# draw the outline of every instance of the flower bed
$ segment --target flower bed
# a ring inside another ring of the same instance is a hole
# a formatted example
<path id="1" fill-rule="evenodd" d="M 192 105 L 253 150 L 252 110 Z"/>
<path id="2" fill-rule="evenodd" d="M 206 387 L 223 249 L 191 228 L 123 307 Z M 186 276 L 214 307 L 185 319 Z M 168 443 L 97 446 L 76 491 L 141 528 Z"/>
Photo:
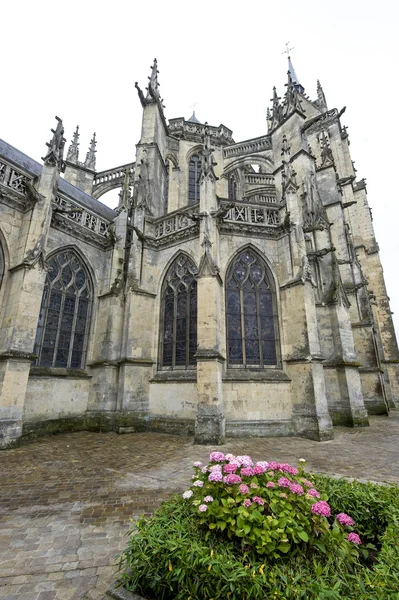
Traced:
<path id="1" fill-rule="evenodd" d="M 226 455 L 220 452 L 212 452 L 207 466 L 196 462 L 190 488 L 180 497 L 163 504 L 152 519 L 139 521 L 122 560 L 124 573 L 121 580 L 124 587 L 151 599 L 201 600 L 267 598 L 357 598 L 372 599 L 399 598 L 399 488 L 346 482 L 307 474 L 302 460 L 298 468 L 282 463 L 261 461 L 254 464 L 250 457 Z"/>

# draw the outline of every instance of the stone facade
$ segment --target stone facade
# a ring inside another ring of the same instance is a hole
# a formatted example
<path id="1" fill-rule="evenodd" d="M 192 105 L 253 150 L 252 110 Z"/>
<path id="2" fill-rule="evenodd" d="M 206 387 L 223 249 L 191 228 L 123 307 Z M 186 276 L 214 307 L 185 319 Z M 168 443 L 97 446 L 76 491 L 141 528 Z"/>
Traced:
<path id="1" fill-rule="evenodd" d="M 351 158 L 347 132 L 340 122 L 343 111 L 329 110 L 319 81 L 315 102 L 306 97 L 289 60 L 287 91 L 282 102 L 274 89 L 272 111 L 268 111 L 266 135 L 236 143 L 229 128 L 199 123 L 196 117 L 165 120 L 155 60 L 146 94 L 136 85 L 143 112 L 141 137 L 135 162 L 97 173 L 95 134 L 84 162 L 79 161 L 79 130 L 75 131 L 65 161 L 63 124 L 59 118 L 42 165 L 0 140 L 0 447 L 8 447 L 24 436 L 48 432 L 85 429 L 131 432 L 149 429 L 194 435 L 197 443 L 221 443 L 226 436 L 303 436 L 318 440 L 332 439 L 334 425 L 367 426 L 369 414 L 387 414 L 399 404 L 399 355 L 364 180 L 357 181 Z M 112 211 L 97 199 L 113 188 L 120 188 L 119 206 Z"/>

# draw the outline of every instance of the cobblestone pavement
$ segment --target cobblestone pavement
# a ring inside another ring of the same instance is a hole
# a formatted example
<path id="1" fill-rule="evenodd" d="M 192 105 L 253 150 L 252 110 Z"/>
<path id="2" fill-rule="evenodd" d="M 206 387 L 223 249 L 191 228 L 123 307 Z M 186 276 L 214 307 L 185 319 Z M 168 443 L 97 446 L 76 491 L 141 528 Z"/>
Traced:
<path id="1" fill-rule="evenodd" d="M 120 435 L 83 432 L 38 439 L 19 448 L 0 452 L 0 600 L 41 600 L 104 599 L 106 590 L 115 577 L 117 566 L 115 557 L 126 547 L 130 520 L 142 514 L 150 514 L 161 501 L 175 492 L 184 490 L 191 475 L 191 465 L 196 460 L 206 460 L 211 447 L 193 445 L 193 440 L 189 438 L 150 433 Z M 256 459 L 278 460 L 295 463 L 300 458 L 306 458 L 311 471 L 379 481 L 399 482 L 399 414 L 395 413 L 388 417 L 373 417 L 371 428 L 357 429 L 335 428 L 335 440 L 321 443 L 295 438 L 272 438 L 231 440 L 223 447 L 223 451 L 251 455 Z"/>

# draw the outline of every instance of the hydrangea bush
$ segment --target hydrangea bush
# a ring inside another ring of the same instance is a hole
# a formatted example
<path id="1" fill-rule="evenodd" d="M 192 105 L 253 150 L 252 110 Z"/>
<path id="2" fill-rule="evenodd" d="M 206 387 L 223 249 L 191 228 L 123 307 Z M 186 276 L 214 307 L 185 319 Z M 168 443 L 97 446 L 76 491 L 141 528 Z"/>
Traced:
<path id="1" fill-rule="evenodd" d="M 241 548 L 255 551 L 259 555 L 269 555 L 276 558 L 284 554 L 293 553 L 305 545 L 316 547 L 324 553 L 326 546 L 333 544 L 342 555 L 355 557 L 361 541 L 360 536 L 353 530 L 354 520 L 344 512 L 332 515 L 327 496 L 318 492 L 305 470 L 306 461 L 300 459 L 298 468 L 285 463 L 259 461 L 255 463 L 250 456 L 235 456 L 217 451 L 210 454 L 210 462 L 206 465 L 196 461 L 190 489 L 183 493 L 183 498 L 192 503 L 198 516 L 199 522 L 211 531 L 223 533 L 231 540 L 240 540 Z"/>

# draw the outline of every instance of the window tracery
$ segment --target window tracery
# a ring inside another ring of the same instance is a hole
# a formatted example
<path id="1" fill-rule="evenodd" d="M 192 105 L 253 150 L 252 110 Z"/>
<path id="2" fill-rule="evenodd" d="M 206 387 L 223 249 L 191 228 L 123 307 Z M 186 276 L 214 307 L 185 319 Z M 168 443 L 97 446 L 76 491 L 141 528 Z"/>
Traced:
<path id="1" fill-rule="evenodd" d="M 278 329 L 276 300 L 271 281 L 268 275 L 266 264 L 249 248 L 240 253 L 230 266 L 226 280 L 227 345 L 228 361 L 229 366 L 253 367 L 276 366 L 277 362 Z"/>
<path id="2" fill-rule="evenodd" d="M 87 342 L 92 303 L 92 288 L 89 276 L 81 260 L 73 250 L 65 250 L 53 255 L 48 262 L 48 267 L 38 322 L 34 351 L 37 356 L 35 365 L 45 367 L 58 367 L 79 369 L 85 366 Z"/>
<path id="3" fill-rule="evenodd" d="M 197 283 L 196 279 L 197 269 L 192 260 L 185 255 L 179 255 L 167 272 L 163 286 L 161 308 L 161 327 L 160 368 L 182 369 L 193 368 L 196 363 L 194 356 L 197 350 Z"/>
<path id="4" fill-rule="evenodd" d="M 194 204 L 198 202 L 200 198 L 200 187 L 201 165 L 201 155 L 198 153 L 191 156 L 189 164 L 188 192 L 188 200 L 189 204 Z"/>

